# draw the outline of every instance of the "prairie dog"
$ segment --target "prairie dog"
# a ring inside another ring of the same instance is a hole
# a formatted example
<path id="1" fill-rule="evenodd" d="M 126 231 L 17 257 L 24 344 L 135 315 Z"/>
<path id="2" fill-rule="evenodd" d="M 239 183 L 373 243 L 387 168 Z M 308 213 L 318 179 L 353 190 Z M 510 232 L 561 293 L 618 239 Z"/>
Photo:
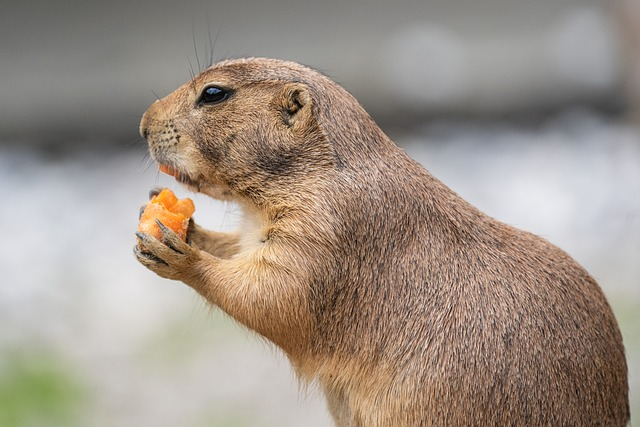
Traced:
<path id="1" fill-rule="evenodd" d="M 348 92 L 320 73 L 295 63 L 261 58 L 221 61 L 148 108 L 139 128 L 155 160 L 190 189 L 239 203 L 245 214 L 246 226 L 235 234 L 207 231 L 192 222 L 186 244 L 168 229 L 160 240 L 140 233 L 134 251 L 138 261 L 160 276 L 184 282 L 239 322 L 276 344 L 288 357 L 301 381 L 319 383 L 336 424 L 341 427 L 503 425 L 625 425 L 629 418 L 627 368 L 621 334 L 608 303 L 594 279 L 568 255 L 545 240 L 492 219 L 467 203 L 396 146 Z"/>

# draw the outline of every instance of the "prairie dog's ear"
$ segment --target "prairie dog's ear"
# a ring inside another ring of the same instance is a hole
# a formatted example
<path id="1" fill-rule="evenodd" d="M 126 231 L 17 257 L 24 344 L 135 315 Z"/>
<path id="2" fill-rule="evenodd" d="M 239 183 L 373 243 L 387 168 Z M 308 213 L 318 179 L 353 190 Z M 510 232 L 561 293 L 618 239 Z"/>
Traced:
<path id="1" fill-rule="evenodd" d="M 306 123 L 311 117 L 311 107 L 312 101 L 311 96 L 308 90 L 304 85 L 297 83 L 292 83 L 286 85 L 283 89 L 280 96 L 279 105 L 282 117 L 284 122 L 287 126 L 292 127 Z"/>

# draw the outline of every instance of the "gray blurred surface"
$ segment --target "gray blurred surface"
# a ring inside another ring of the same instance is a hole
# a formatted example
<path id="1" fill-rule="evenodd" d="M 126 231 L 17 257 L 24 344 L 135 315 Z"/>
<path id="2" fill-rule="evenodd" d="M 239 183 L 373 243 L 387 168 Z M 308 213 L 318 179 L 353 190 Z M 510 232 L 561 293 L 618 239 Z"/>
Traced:
<path id="1" fill-rule="evenodd" d="M 209 35 L 215 40 L 214 59 L 243 56 L 270 56 L 294 60 L 316 67 L 343 82 L 378 120 L 399 120 L 441 113 L 501 114 L 535 108 L 550 109 L 576 101 L 614 107 L 621 102 L 621 42 L 609 4 L 600 0 L 457 0 L 349 1 L 295 2 L 284 0 L 254 1 L 115 1 L 27 0 L 1 3 L 0 14 L 0 135 L 27 135 L 54 142 L 106 135 L 133 136 L 138 118 L 155 97 L 169 93 L 207 63 L 211 53 Z"/>
<path id="2" fill-rule="evenodd" d="M 122 152 L 85 152 L 54 159 L 28 148 L 0 148 L 0 192 L 7 201 L 0 213 L 4 242 L 0 247 L 2 278 L 0 285 L 0 391 L 6 374 L 6 357 L 15 354 L 26 361 L 35 354 L 50 354 L 65 362 L 85 391 L 84 399 L 73 405 L 82 411 L 64 427 L 187 426 L 330 426 L 323 402 L 311 387 L 306 398 L 282 354 L 209 306 L 183 284 L 161 279 L 137 264 L 132 254 L 138 206 L 145 201 L 147 190 L 156 185 L 172 187 L 180 197 L 195 197 L 196 219 L 209 229 L 234 229 L 240 216 L 237 207 L 187 193 L 168 176 L 161 175 L 138 146 Z M 636 425 L 640 406 L 640 197 L 640 133 L 635 127 L 586 111 L 573 109 L 534 127 L 504 122 L 483 123 L 452 121 L 431 122 L 396 139 L 408 152 L 463 197 L 496 218 L 547 238 L 577 259 L 599 281 L 621 325 L 629 363 L 632 411 Z M 6 427 L 48 426 L 30 423 Z"/>
<path id="3" fill-rule="evenodd" d="M 45 356 L 66 366 L 81 392 L 66 426 L 330 426 L 322 400 L 310 389 L 306 399 L 282 355 L 204 303 L 183 285 L 159 279 L 136 263 L 131 252 L 139 207 L 152 185 L 171 186 L 182 197 L 188 195 L 171 179 L 158 174 L 137 134 L 139 117 L 153 100 L 170 92 L 210 61 L 210 32 L 216 59 L 252 55 L 296 60 L 322 70 L 348 88 L 407 151 L 462 196 L 496 218 L 541 235 L 568 251 L 599 280 L 620 322 L 629 358 L 633 424 L 640 422 L 640 129 L 627 118 L 631 85 L 628 64 L 639 63 L 633 37 L 638 27 L 619 28 L 621 1 L 638 11 L 635 0 L 535 0 L 332 1 L 299 3 L 284 1 L 225 2 L 25 1 L 0 3 L 0 192 L 6 200 L 0 214 L 3 236 L 0 248 L 0 412 L 7 397 L 3 384 L 13 369 Z M 195 196 L 198 221 L 214 229 L 235 228 L 238 208 Z M 6 427 L 56 425 L 50 418 Z"/>

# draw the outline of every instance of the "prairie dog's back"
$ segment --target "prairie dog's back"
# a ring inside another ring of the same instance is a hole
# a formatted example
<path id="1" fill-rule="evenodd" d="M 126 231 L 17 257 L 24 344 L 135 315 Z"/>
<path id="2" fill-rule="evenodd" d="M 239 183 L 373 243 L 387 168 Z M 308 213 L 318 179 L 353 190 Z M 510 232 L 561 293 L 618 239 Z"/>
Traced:
<path id="1" fill-rule="evenodd" d="M 342 188 L 338 177 L 321 197 L 328 197 L 344 228 L 329 279 L 315 310 L 319 334 L 316 351 L 329 359 L 341 359 L 342 365 L 332 366 L 322 377 L 326 388 L 338 394 L 352 383 L 351 375 L 371 375 L 359 392 L 376 401 L 398 396 L 394 410 L 408 419 L 406 425 L 624 425 L 628 419 L 627 369 L 621 335 L 610 307 L 595 280 L 566 253 L 541 238 L 495 221 L 464 201 L 396 147 L 389 146 L 389 155 L 369 162 L 360 172 L 347 171 Z M 361 425 L 375 425 L 363 408 Z M 413 410 L 409 412 L 402 402 L 413 401 Z M 362 174 L 358 185 L 353 185 L 357 173 Z M 380 377 L 379 390 L 374 382 Z"/>

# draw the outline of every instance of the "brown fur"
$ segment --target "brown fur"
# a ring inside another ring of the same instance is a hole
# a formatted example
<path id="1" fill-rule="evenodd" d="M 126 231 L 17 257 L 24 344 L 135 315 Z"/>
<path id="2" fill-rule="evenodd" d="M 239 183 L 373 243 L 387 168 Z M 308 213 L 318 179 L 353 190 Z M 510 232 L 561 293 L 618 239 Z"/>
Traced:
<path id="1" fill-rule="evenodd" d="M 135 252 L 141 263 L 162 276 L 183 281 L 241 323 L 272 341 L 286 353 L 301 379 L 320 382 L 337 426 L 519 425 L 625 425 L 629 418 L 627 370 L 621 335 L 609 305 L 595 281 L 564 252 L 540 238 L 491 219 L 463 200 L 410 158 L 385 135 L 351 95 L 323 75 L 295 63 L 266 59 L 245 59 L 218 63 L 173 93 L 153 104 L 142 118 L 141 131 L 155 160 L 180 170 L 178 179 L 194 190 L 240 203 L 247 219 L 240 234 L 211 233 L 193 224 L 189 231 L 190 244 L 183 243 L 167 230 L 162 242 L 141 234 Z M 197 101 L 203 89 L 213 84 L 233 91 L 228 99 L 216 105 L 200 105 Z"/>

